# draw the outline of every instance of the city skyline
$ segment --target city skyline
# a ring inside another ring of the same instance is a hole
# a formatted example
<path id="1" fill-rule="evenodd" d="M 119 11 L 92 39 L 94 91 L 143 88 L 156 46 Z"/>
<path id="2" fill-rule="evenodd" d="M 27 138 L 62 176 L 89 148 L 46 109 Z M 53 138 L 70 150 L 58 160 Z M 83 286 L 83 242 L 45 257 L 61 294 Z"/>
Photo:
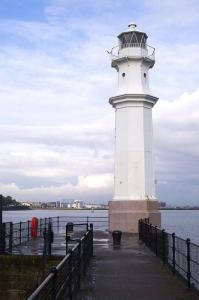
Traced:
<path id="1" fill-rule="evenodd" d="M 13 196 L 16 200 L 47 201 L 55 201 L 61 198 L 75 198 L 86 201 L 103 202 L 111 200 L 113 193 L 114 141 L 114 112 L 108 102 L 109 97 L 115 95 L 117 86 L 116 75 L 110 65 L 111 61 L 107 52 L 117 43 L 117 35 L 126 29 L 129 22 L 134 21 L 140 30 L 148 34 L 148 44 L 156 48 L 156 63 L 154 69 L 150 71 L 150 85 L 153 95 L 160 98 L 153 111 L 154 129 L 154 144 L 157 199 L 171 205 L 199 205 L 199 174 L 198 170 L 199 158 L 199 71 L 197 65 L 199 54 L 198 28 L 199 18 L 199 3 L 195 1 L 136 1 L 79 1 L 47 0 L 13 1 L 9 0 L 0 2 L 0 99 L 1 103 L 0 120 L 0 189 L 2 194 Z"/>

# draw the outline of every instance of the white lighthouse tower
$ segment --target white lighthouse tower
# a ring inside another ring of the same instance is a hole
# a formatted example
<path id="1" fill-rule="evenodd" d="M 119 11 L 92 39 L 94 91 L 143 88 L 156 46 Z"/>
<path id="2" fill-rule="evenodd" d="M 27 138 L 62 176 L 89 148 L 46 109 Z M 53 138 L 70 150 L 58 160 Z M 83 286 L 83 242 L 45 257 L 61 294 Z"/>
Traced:
<path id="1" fill-rule="evenodd" d="M 110 231 L 119 229 L 125 232 L 138 232 L 138 220 L 141 218 L 149 218 L 152 223 L 156 225 L 160 225 L 160 216 L 158 203 L 155 197 L 155 189 L 153 159 L 153 139 L 152 116 L 152 108 L 159 98 L 150 95 L 149 84 L 149 69 L 153 67 L 155 62 L 155 49 L 147 45 L 147 37 L 146 33 L 138 31 L 136 24 L 131 23 L 128 30 L 118 35 L 119 45 L 111 50 L 112 58 L 112 67 L 116 69 L 118 74 L 118 88 L 116 96 L 110 98 L 109 102 L 115 109 L 115 163 L 114 186 L 114 200 L 109 202 L 109 227 Z"/>

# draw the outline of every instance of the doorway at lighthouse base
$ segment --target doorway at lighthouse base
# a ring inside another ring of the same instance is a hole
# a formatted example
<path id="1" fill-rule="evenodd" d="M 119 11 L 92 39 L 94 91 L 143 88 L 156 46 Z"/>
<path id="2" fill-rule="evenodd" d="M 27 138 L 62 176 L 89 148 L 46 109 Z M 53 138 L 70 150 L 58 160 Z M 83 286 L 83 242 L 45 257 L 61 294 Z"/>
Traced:
<path id="1" fill-rule="evenodd" d="M 138 233 L 138 223 L 139 219 L 150 218 L 150 223 L 156 226 L 160 227 L 161 223 L 161 215 L 159 211 L 159 205 L 158 201 L 148 200 L 130 200 L 126 201 L 109 201 L 109 231 L 111 232 L 115 230 L 120 230 L 127 233 Z"/>

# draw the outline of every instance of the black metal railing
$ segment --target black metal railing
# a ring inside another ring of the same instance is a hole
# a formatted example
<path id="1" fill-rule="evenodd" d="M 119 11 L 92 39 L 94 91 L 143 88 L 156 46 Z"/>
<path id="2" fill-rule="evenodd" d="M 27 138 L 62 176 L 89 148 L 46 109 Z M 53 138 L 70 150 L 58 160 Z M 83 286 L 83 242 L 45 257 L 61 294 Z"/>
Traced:
<path id="1" fill-rule="evenodd" d="M 81 279 L 84 274 L 90 259 L 93 255 L 93 224 L 91 224 L 87 232 L 78 240 L 73 248 L 69 250 L 64 258 L 56 267 L 52 269 L 48 276 L 45 279 L 29 297 L 28 300 L 46 300 L 72 299 L 77 293 L 81 285 Z"/>
<path id="2" fill-rule="evenodd" d="M 66 224 L 72 222 L 76 222 L 76 229 L 78 223 L 80 224 L 78 230 L 82 231 L 86 229 L 81 226 L 81 224 L 87 224 L 92 223 L 97 231 L 98 229 L 103 230 L 108 229 L 108 217 L 98 217 L 84 216 L 86 217 L 80 216 L 58 216 L 56 217 L 42 218 L 38 219 L 37 237 L 43 237 L 44 230 L 51 224 L 52 231 L 58 233 L 65 233 Z M 24 222 L 20 222 L 16 223 L 8 222 L 2 224 L 1 233 L 1 252 L 3 253 L 7 252 L 8 253 L 12 253 L 14 248 L 26 242 L 32 238 L 31 231 L 32 233 L 32 224 L 30 220 Z"/>
<path id="3" fill-rule="evenodd" d="M 187 281 L 187 287 L 194 287 L 199 290 L 199 246 L 191 242 L 189 238 L 185 240 L 175 235 L 175 233 L 170 234 L 163 229 L 162 230 L 150 224 L 149 219 L 141 219 L 138 224 L 139 228 L 139 239 L 143 241 L 156 255 L 162 258 L 164 264 L 167 264 L 171 267 L 173 274 L 178 273 L 181 277 Z"/>

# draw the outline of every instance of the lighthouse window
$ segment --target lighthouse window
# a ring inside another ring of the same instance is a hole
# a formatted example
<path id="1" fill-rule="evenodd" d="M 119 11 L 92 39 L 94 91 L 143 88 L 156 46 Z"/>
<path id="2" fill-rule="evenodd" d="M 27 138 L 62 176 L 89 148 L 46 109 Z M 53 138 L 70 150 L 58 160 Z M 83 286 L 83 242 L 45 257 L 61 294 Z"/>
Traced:
<path id="1" fill-rule="evenodd" d="M 146 78 L 146 73 L 144 73 L 144 77 Z"/>
<path id="2" fill-rule="evenodd" d="M 125 73 L 122 73 L 122 77 L 124 78 L 125 77 Z"/>

